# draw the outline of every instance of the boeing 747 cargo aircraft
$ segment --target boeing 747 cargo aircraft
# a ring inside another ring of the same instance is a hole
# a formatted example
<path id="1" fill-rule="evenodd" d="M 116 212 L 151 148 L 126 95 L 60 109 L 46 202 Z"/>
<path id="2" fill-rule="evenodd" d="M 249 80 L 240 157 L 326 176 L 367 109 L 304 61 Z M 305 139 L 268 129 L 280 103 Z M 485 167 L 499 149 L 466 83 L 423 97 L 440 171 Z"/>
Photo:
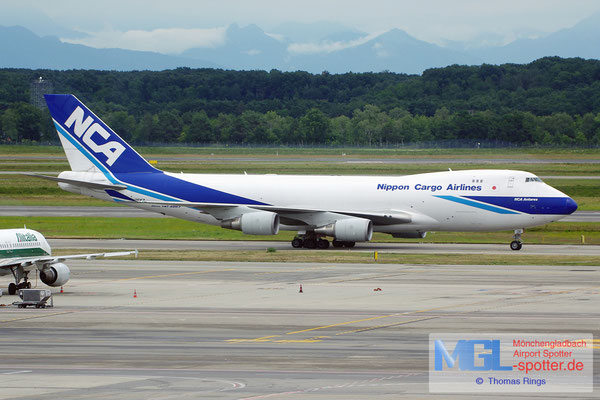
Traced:
<path id="1" fill-rule="evenodd" d="M 404 238 L 423 238 L 428 231 L 480 231 L 515 230 L 510 249 L 518 250 L 522 247 L 521 236 L 523 229 L 556 221 L 574 212 L 578 206 L 570 197 L 548 185 L 532 173 L 510 170 L 475 170 L 449 171 L 402 176 L 306 176 L 199 174 L 170 173 L 155 168 L 151 165 L 73 95 L 46 95 L 46 101 L 71 168 L 56 177 L 44 177 L 56 181 L 64 190 L 201 223 L 216 225 L 254 235 L 275 235 L 280 229 L 299 232 L 292 242 L 293 247 L 328 248 L 332 237 L 334 247 L 352 247 L 357 243 L 371 240 L 373 232 L 381 232 Z"/>

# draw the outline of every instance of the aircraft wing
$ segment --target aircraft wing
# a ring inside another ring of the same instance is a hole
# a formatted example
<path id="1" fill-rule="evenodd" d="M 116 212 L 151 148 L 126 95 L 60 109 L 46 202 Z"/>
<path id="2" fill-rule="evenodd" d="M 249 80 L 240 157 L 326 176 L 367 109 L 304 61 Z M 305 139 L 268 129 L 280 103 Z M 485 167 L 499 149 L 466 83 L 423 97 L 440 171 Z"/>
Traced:
<path id="1" fill-rule="evenodd" d="M 105 253 L 96 253 L 72 255 L 52 256 L 30 257 L 26 257 L 6 259 L 0 264 L 0 269 L 9 269 L 16 266 L 29 267 L 34 265 L 39 266 L 46 266 L 72 259 L 86 259 L 90 260 L 105 257 L 117 257 L 135 254 L 136 258 L 138 254 L 137 249 L 132 251 L 111 252 Z"/>
<path id="2" fill-rule="evenodd" d="M 310 225 L 310 215 L 317 213 L 329 213 L 367 219 L 371 220 L 375 225 L 407 224 L 412 222 L 414 214 L 400 210 L 366 211 L 334 210 L 330 210 L 314 208 L 296 207 L 286 207 L 266 205 L 250 205 L 211 203 L 179 202 L 131 202 L 137 204 L 146 204 L 157 205 L 178 206 L 194 208 L 211 215 L 220 220 L 232 218 L 239 216 L 241 210 L 256 209 L 254 210 L 268 211 L 287 216 L 292 216 L 296 219 L 303 221 Z"/>
<path id="3" fill-rule="evenodd" d="M 265 211 L 269 211 L 281 214 L 302 216 L 302 214 L 317 213 L 328 213 L 339 214 L 354 217 L 368 219 L 377 225 L 404 224 L 409 223 L 413 220 L 411 214 L 399 210 L 377 211 L 366 211 L 362 212 L 343 210 L 331 210 L 309 209 L 297 207 L 258 206 L 248 206 L 251 208 Z"/>

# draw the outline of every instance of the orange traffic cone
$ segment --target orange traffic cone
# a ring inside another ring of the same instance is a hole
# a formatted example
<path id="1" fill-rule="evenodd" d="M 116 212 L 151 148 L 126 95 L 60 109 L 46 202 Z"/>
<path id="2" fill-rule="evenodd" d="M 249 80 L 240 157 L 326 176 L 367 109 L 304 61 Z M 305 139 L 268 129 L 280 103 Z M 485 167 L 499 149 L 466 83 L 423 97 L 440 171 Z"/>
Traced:
<path id="1" fill-rule="evenodd" d="M 137 298 L 137 293 L 135 289 L 134 290 L 133 298 Z"/>
<path id="2" fill-rule="evenodd" d="M 300 283 L 299 293 L 303 293 L 302 283 L 301 285 Z"/>
<path id="3" fill-rule="evenodd" d="M 61 293 L 65 292 L 63 290 L 63 286 L 61 286 L 60 293 Z"/>

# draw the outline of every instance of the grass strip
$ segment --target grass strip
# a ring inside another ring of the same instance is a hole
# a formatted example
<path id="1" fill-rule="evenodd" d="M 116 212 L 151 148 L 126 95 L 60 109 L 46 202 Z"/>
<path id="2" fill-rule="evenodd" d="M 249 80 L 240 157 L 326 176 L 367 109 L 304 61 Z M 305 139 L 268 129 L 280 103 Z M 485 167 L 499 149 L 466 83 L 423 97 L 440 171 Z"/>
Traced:
<path id="1" fill-rule="evenodd" d="M 378 258 L 376 262 L 372 251 L 305 250 L 287 250 L 269 251 L 265 250 L 250 251 L 218 251 L 144 250 L 139 252 L 138 258 L 142 260 L 176 261 L 253 262 L 333 263 L 388 264 L 445 265 L 537 265 L 560 266 L 600 266 L 600 256 L 528 255 L 507 250 L 506 254 L 421 254 L 401 253 L 378 252 Z M 58 249 L 52 253 L 59 255 L 78 253 L 96 253 L 98 249 L 89 250 L 75 249 Z"/>
<path id="2" fill-rule="evenodd" d="M 0 229 L 17 228 L 25 225 L 44 234 L 48 238 L 149 239 L 167 240 L 171 239 L 186 240 L 249 240 L 272 241 L 291 241 L 296 232 L 284 231 L 274 236 L 258 236 L 246 235 L 239 231 L 172 218 L 124 218 L 102 217 L 0 217 Z M 523 236 L 524 243 L 537 244 L 582 244 L 582 234 L 585 239 L 585 244 L 600 244 L 600 223 L 557 222 L 539 227 L 526 230 Z M 379 233 L 374 234 L 373 242 L 406 243 L 502 243 L 508 244 L 512 239 L 512 231 L 502 231 L 500 232 L 430 232 L 425 239 L 393 239 L 390 235 Z"/>

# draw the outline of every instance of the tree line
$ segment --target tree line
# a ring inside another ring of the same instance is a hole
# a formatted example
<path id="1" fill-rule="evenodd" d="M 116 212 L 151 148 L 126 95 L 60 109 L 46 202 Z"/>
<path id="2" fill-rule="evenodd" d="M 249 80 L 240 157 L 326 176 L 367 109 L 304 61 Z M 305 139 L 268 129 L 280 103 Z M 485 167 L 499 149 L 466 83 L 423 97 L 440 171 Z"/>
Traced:
<path id="1" fill-rule="evenodd" d="M 52 82 L 56 93 L 74 93 L 122 137 L 136 144 L 165 143 L 251 145 L 393 146 L 435 141 L 500 142 L 519 145 L 562 146 L 598 146 L 600 142 L 600 60 L 542 58 L 527 65 L 452 66 L 427 70 L 421 76 L 389 73 L 309 74 L 305 72 L 255 71 L 231 71 L 184 68 L 159 72 L 139 71 L 126 72 L 77 70 L 68 71 L 0 69 L 0 140 L 6 143 L 57 141 L 48 111 L 30 105 L 30 82 L 40 75 Z"/>

